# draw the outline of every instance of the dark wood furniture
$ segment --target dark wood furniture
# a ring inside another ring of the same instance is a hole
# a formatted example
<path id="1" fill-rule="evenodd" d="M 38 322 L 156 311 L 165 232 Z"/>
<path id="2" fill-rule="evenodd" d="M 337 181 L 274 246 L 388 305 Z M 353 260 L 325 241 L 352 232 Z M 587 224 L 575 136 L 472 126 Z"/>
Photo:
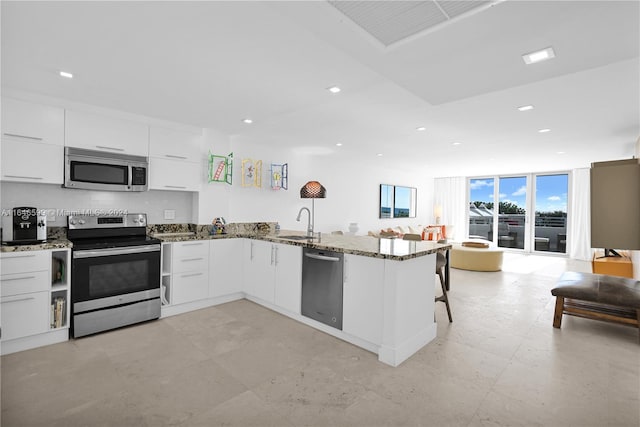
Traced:
<path id="1" fill-rule="evenodd" d="M 572 272 L 565 272 L 558 281 L 556 287 L 551 290 L 552 295 L 556 297 L 555 311 L 553 324 L 554 328 L 560 328 L 563 314 L 622 324 L 640 329 L 640 281 L 632 279 L 608 275 Z"/>

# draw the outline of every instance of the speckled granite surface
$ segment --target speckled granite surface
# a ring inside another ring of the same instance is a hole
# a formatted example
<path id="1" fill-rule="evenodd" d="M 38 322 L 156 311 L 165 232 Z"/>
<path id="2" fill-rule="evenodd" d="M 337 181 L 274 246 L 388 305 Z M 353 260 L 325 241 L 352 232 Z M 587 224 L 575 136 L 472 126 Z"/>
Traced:
<path id="1" fill-rule="evenodd" d="M 0 252 L 21 252 L 43 250 L 53 249 L 72 248 L 72 243 L 65 238 L 63 239 L 53 239 L 49 240 L 45 243 L 33 245 L 12 245 L 14 246 L 4 245 L 0 246 Z"/>
<path id="2" fill-rule="evenodd" d="M 429 241 L 406 241 L 399 239 L 378 238 L 369 236 L 360 236 L 321 234 L 320 238 L 297 240 L 295 236 L 305 236 L 305 232 L 288 230 L 283 230 L 278 233 L 275 232 L 275 223 L 229 223 L 225 228 L 225 234 L 210 234 L 211 225 L 181 224 L 159 224 L 147 226 L 147 233 L 165 242 L 173 242 L 235 238 L 248 238 L 311 248 L 321 249 L 376 258 L 396 260 L 406 260 L 435 253 L 439 250 L 452 248 L 450 244 L 440 244 Z M 66 239 L 66 229 L 62 227 L 52 227 L 48 232 L 48 243 L 36 245 L 1 246 L 1 252 L 14 252 L 66 248 L 72 247 L 71 242 Z"/>
<path id="3" fill-rule="evenodd" d="M 279 234 L 271 233 L 251 237 L 256 239 L 311 248 L 330 250 L 338 252 L 370 257 L 402 261 L 436 253 L 437 251 L 451 248 L 451 244 L 441 244 L 431 241 L 407 241 L 400 239 L 377 238 L 369 236 L 361 236 L 322 234 L 319 239 L 291 240 L 286 236 L 305 236 L 304 232 L 283 230 Z"/>

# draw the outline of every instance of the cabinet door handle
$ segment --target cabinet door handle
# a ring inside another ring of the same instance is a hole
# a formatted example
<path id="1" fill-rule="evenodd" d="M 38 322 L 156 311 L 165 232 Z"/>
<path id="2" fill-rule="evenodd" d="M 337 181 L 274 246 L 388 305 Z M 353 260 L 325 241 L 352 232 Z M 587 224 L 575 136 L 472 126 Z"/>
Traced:
<path id="1" fill-rule="evenodd" d="M 203 275 L 204 274 L 200 272 L 200 273 L 185 274 L 180 276 L 182 278 L 192 277 L 199 276 Z"/>
<path id="2" fill-rule="evenodd" d="M 7 174 L 3 175 L 8 178 L 13 178 L 26 179 L 37 180 L 41 180 L 45 178 L 41 177 L 26 176 L 12 175 L 5 175 Z"/>
<path id="3" fill-rule="evenodd" d="M 253 250 L 254 244 L 255 243 L 251 242 L 250 247 L 250 260 L 253 261 Z"/>
<path id="4" fill-rule="evenodd" d="M 7 133 L 3 133 L 5 136 L 21 138 L 34 140 L 38 141 L 42 141 L 43 139 L 44 138 L 24 135 L 18 134 Z"/>
<path id="5" fill-rule="evenodd" d="M 205 258 L 199 257 L 201 258 L 195 258 L 183 259 L 180 261 L 184 262 L 187 262 L 203 260 Z"/>
<path id="6" fill-rule="evenodd" d="M 349 267 L 348 258 L 346 255 L 343 260 L 344 260 L 343 267 L 343 283 L 347 283 L 348 281 L 348 273 Z"/>
<path id="7" fill-rule="evenodd" d="M 184 156 L 183 156 L 168 154 L 166 154 L 165 157 L 177 159 L 185 160 L 188 158 Z"/>
<path id="8" fill-rule="evenodd" d="M 124 152 L 126 150 L 123 148 L 114 147 L 104 146 L 97 146 L 95 147 L 100 149 L 107 150 L 108 150 Z"/>
<path id="9" fill-rule="evenodd" d="M 3 300 L 1 303 L 1 304 L 19 302 L 33 300 L 36 298 L 34 297 L 26 297 L 24 298 L 17 299 L 6 301 L 8 300 Z"/>
<path id="10" fill-rule="evenodd" d="M 31 258 L 37 256 L 33 254 L 24 254 L 26 255 L 21 255 L 4 258 L 6 259 L 23 258 Z"/>
<path id="11" fill-rule="evenodd" d="M 275 257 L 273 258 L 275 258 L 274 265 L 277 266 L 278 264 L 278 249 L 280 249 L 276 246 L 274 246 L 275 253 Z"/>
<path id="12" fill-rule="evenodd" d="M 2 281 L 3 282 L 21 280 L 25 280 L 34 279 L 37 277 L 35 276 L 22 276 L 24 277 L 8 278 L 3 278 Z"/>
<path id="13" fill-rule="evenodd" d="M 167 185 L 164 185 L 165 188 L 170 188 L 181 189 L 185 189 L 188 187 L 184 186 Z"/>
<path id="14" fill-rule="evenodd" d="M 182 246 L 198 246 L 203 245 L 203 242 L 196 242 L 192 243 L 183 243 Z"/>

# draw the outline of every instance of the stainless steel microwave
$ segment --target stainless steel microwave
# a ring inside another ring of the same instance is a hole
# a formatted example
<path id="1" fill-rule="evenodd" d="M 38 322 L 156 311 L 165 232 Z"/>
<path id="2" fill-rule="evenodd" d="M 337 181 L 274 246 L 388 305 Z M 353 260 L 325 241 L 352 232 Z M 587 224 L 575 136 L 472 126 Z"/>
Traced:
<path id="1" fill-rule="evenodd" d="M 77 189 L 121 191 L 148 191 L 148 158 L 143 156 L 137 156 L 118 153 L 113 153 L 69 147 L 65 147 L 65 178 L 63 187 Z"/>

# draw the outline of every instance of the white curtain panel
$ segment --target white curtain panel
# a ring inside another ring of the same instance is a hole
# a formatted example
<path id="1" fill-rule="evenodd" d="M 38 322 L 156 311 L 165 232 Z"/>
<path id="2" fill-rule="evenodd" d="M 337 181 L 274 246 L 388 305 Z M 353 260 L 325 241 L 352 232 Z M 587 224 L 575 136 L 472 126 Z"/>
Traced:
<path id="1" fill-rule="evenodd" d="M 437 206 L 442 208 L 441 223 L 447 226 L 447 236 L 450 241 L 460 241 L 466 237 L 466 230 L 467 212 L 468 208 L 466 204 L 466 183 L 467 179 L 463 177 L 434 178 L 434 210 Z"/>
<path id="2" fill-rule="evenodd" d="M 571 221 L 568 236 L 568 240 L 567 245 L 570 258 L 588 261 L 592 259 L 591 239 L 590 210 L 590 168 L 582 168 L 572 170 L 571 212 Z"/>

